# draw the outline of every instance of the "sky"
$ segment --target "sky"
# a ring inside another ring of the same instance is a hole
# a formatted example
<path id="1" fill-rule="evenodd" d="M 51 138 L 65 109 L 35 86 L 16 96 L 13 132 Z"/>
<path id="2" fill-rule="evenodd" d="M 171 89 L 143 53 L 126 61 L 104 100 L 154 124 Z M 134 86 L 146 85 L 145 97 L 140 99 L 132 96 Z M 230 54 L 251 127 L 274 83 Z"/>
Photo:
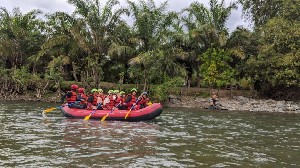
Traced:
<path id="1" fill-rule="evenodd" d="M 66 12 L 71 13 L 74 11 L 75 7 L 69 4 L 68 4 L 67 0 L 0 0 L 0 7 L 4 7 L 9 11 L 13 11 L 11 10 L 15 7 L 19 7 L 22 12 L 22 13 L 26 13 L 34 9 L 38 9 L 43 10 L 44 14 L 57 12 L 58 11 L 62 11 Z M 246 28 L 250 28 L 250 23 L 246 22 L 244 18 L 242 18 L 242 10 L 243 9 L 239 8 L 236 10 L 232 11 L 232 12 L 229 19 L 227 23 L 227 27 L 228 27 L 230 32 L 231 32 L 238 26 L 242 26 Z M 208 7 L 209 7 L 209 0 L 169 0 L 169 5 L 168 10 L 172 11 L 176 11 L 178 12 L 187 7 L 193 2 L 197 1 L 204 4 Z M 119 0 L 122 7 L 126 7 L 126 1 L 124 0 Z M 166 1 L 164 0 L 154 0 L 157 4 L 161 4 L 159 3 Z M 233 0 L 225 0 L 225 3 L 228 4 Z M 100 0 L 100 2 L 105 2 L 105 0 Z M 139 0 L 132 0 L 137 2 Z"/>

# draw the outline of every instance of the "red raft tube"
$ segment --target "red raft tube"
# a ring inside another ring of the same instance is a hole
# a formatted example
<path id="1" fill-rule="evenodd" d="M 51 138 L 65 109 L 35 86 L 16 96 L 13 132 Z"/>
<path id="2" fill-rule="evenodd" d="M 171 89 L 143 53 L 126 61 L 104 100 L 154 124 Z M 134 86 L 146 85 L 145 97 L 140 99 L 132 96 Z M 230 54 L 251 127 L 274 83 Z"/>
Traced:
<path id="1" fill-rule="evenodd" d="M 162 105 L 159 103 L 153 103 L 153 104 L 142 109 L 136 110 L 132 110 L 129 114 L 125 120 L 125 118 L 126 114 L 130 111 L 128 110 L 118 110 L 118 109 L 111 111 L 113 110 L 97 110 L 91 115 L 90 119 L 100 119 L 109 114 L 105 120 L 126 121 L 142 121 L 151 120 L 157 117 L 162 113 L 163 109 Z M 65 106 L 60 109 L 65 117 L 74 118 L 82 118 L 82 119 L 89 115 L 90 115 L 93 110 L 70 108 L 67 106 Z"/>

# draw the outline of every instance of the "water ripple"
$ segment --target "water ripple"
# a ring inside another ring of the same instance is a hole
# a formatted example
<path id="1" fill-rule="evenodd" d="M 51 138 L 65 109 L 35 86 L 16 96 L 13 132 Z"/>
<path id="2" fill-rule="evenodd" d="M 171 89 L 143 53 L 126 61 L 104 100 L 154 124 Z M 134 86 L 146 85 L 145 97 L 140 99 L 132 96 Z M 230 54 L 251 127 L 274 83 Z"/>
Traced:
<path id="1" fill-rule="evenodd" d="M 196 109 L 165 109 L 162 115 L 156 120 L 149 122 L 100 122 L 96 120 L 85 121 L 78 119 L 66 119 L 56 110 L 43 117 L 41 113 L 43 109 L 48 108 L 50 104 L 31 102 L 32 103 L 22 102 L 15 103 L 9 102 L 0 102 L 0 161 L 0 167 L 138 167 L 196 167 L 300 167 L 299 155 L 300 149 L 299 140 L 300 132 L 299 115 L 278 115 L 263 113 L 251 113 L 200 111 Z"/>

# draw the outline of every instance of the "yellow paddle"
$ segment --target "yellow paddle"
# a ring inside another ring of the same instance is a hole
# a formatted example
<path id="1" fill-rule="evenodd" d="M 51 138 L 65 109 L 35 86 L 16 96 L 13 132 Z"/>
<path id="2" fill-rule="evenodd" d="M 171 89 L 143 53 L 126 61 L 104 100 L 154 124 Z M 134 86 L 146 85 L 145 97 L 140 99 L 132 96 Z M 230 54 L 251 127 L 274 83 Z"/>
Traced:
<path id="1" fill-rule="evenodd" d="M 57 107 L 53 108 L 49 108 L 42 111 L 45 113 L 50 112 L 58 108 L 55 108 Z"/>
<path id="2" fill-rule="evenodd" d="M 59 109 L 67 105 L 71 105 L 79 102 L 81 101 L 76 101 L 76 102 L 64 104 L 64 105 L 50 108 L 48 108 L 44 110 L 43 109 L 43 113 L 47 113 L 52 111 L 56 109 Z"/>
<path id="3" fill-rule="evenodd" d="M 89 115 L 84 118 L 84 120 L 89 120 L 91 116 L 97 109 L 97 108 L 93 110 Z"/>
<path id="4" fill-rule="evenodd" d="M 102 121 L 104 121 L 107 117 L 109 114 L 108 112 L 101 120 Z"/>
<path id="5" fill-rule="evenodd" d="M 113 112 L 114 108 L 115 107 L 113 107 L 111 111 L 104 116 L 101 120 L 102 121 L 104 121 L 107 117 L 107 116 Z M 121 103 L 117 104 L 117 106 L 115 106 L 117 108 L 120 104 Z"/>
<path id="6" fill-rule="evenodd" d="M 89 120 L 92 114 L 94 114 L 97 109 L 97 108 L 101 106 L 101 104 L 99 104 L 89 115 L 84 118 L 84 120 Z"/>
<path id="7" fill-rule="evenodd" d="M 126 112 L 125 118 L 126 120 L 128 116 L 132 110 L 134 106 L 134 104 L 127 113 Z"/>
<path id="8" fill-rule="evenodd" d="M 134 107 L 134 105 L 132 105 L 132 106 L 128 112 L 126 113 L 125 118 L 126 119 Z M 136 100 L 135 104 L 137 104 L 141 99 L 141 97 L 140 97 Z"/>
<path id="9" fill-rule="evenodd" d="M 62 106 L 54 107 L 43 110 L 43 113 L 47 113 L 52 111 L 56 109 L 59 109 L 65 106 L 65 105 Z"/>
<path id="10" fill-rule="evenodd" d="M 98 108 L 95 109 L 88 115 L 84 117 L 84 120 L 89 120 L 91 118 L 92 114 L 94 114 L 97 109 Z"/>

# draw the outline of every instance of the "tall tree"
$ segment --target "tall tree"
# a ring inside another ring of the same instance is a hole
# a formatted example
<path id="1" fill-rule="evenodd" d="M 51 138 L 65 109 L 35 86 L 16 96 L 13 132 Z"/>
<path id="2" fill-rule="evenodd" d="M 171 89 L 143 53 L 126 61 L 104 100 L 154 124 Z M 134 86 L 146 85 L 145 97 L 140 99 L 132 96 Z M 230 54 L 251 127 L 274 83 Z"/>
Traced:
<path id="1" fill-rule="evenodd" d="M 237 78 L 241 79 L 247 76 L 246 74 L 245 63 L 250 57 L 255 56 L 257 55 L 258 51 L 258 47 L 259 45 L 257 39 L 257 33 L 252 32 L 242 27 L 239 27 L 233 31 L 230 35 L 228 39 L 225 47 L 228 51 L 232 58 L 231 66 L 234 67 L 237 73 Z"/>
<path id="2" fill-rule="evenodd" d="M 163 2 L 158 7 L 153 0 L 149 0 L 145 1 L 143 0 L 136 3 L 131 1 L 127 1 L 130 10 L 134 20 L 133 27 L 133 35 L 135 38 L 137 52 L 136 50 L 136 56 L 130 60 L 130 65 L 133 67 L 129 70 L 132 70 L 139 65 L 141 70 L 144 81 L 144 89 L 145 89 L 151 73 L 149 73 L 151 67 L 155 67 L 157 65 L 155 59 L 159 55 L 161 54 L 159 50 L 161 44 L 165 44 L 168 39 L 164 38 L 168 31 L 168 30 L 173 22 L 174 16 L 174 12 L 166 12 L 167 1 Z M 134 71 L 133 75 L 138 76 L 137 71 Z"/>
<path id="3" fill-rule="evenodd" d="M 25 14 L 22 14 L 19 8 L 14 8 L 11 14 L 4 8 L 0 8 L 0 57 L 3 61 L 7 63 L 7 68 L 11 68 L 15 69 L 20 68 L 27 62 L 28 57 L 37 53 L 40 47 L 44 40 L 42 33 L 41 27 L 42 21 L 36 17 L 42 12 L 38 10 L 33 10 Z"/>
<path id="4" fill-rule="evenodd" d="M 268 20 L 276 16 L 278 16 L 278 10 L 279 12 L 282 8 L 282 5 L 285 0 L 240 0 L 238 1 L 242 4 L 244 13 L 246 17 L 248 20 L 253 22 L 255 27 L 265 24 Z M 298 1 L 299 4 L 299 1 L 297 0 L 295 1 Z"/>
<path id="5" fill-rule="evenodd" d="M 210 0 L 210 8 L 205 7 L 205 5 L 201 3 L 197 2 L 192 3 L 189 7 L 183 10 L 183 12 L 187 12 L 187 15 L 182 18 L 184 24 L 187 28 L 190 39 L 190 51 L 189 49 L 190 54 L 189 61 L 194 73 L 196 77 L 196 81 L 198 88 L 200 85 L 200 76 L 199 71 L 200 61 L 198 58 L 198 56 L 206 52 L 210 48 L 217 48 L 224 47 L 226 43 L 228 36 L 228 31 L 225 25 L 232 10 L 236 8 L 236 5 L 233 3 L 226 7 L 224 0 L 219 3 L 217 0 Z"/>
<path id="6" fill-rule="evenodd" d="M 282 5 L 276 15 L 271 19 L 267 20 L 265 24 L 260 26 L 257 30 L 259 46 L 257 55 L 250 58 L 247 62 L 248 69 L 247 70 L 251 77 L 256 80 L 256 86 L 259 91 L 264 94 L 271 97 L 278 93 L 284 92 L 282 95 L 290 95 L 286 93 L 288 89 L 296 90 L 300 88 L 300 57 L 299 53 L 300 49 L 299 47 L 300 35 L 300 12 L 295 12 L 300 10 L 300 3 L 294 3 L 299 0 L 289 0 L 282 2 Z"/>

